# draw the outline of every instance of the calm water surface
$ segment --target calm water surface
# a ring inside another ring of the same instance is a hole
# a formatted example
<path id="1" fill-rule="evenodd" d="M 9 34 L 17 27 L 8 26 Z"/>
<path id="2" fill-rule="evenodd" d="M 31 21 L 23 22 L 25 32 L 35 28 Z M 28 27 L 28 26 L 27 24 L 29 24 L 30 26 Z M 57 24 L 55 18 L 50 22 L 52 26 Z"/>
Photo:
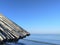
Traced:
<path id="1" fill-rule="evenodd" d="M 29 37 L 26 38 L 29 39 L 39 41 L 51 43 L 58 44 L 60 45 L 60 34 L 34 34 Z"/>
<path id="2" fill-rule="evenodd" d="M 20 40 L 17 42 L 7 43 L 2 45 L 60 45 L 60 34 L 31 34 L 30 36 L 25 38 L 25 39 Z"/>

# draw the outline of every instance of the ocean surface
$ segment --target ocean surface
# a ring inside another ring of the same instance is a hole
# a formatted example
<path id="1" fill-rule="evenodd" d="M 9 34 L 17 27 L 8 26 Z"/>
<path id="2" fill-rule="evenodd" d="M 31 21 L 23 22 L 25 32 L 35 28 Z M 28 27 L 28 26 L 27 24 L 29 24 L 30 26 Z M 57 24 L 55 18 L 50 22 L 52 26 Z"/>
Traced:
<path id="1" fill-rule="evenodd" d="M 8 42 L 5 44 L 1 44 L 4 45 L 60 45 L 60 34 L 31 34 L 31 35 L 23 39 L 21 39 L 17 42 L 8 43 Z"/>

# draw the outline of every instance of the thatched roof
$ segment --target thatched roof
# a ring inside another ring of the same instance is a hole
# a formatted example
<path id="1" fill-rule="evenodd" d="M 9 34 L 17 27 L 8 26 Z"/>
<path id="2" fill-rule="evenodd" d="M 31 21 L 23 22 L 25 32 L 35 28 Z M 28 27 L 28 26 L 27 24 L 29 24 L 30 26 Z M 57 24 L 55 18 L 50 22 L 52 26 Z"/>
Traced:
<path id="1" fill-rule="evenodd" d="M 0 15 L 0 42 L 13 41 L 24 38 L 25 37 L 31 34 L 28 33 L 28 32 L 21 27 L 19 26 L 15 23 L 6 17 L 2 15 Z"/>

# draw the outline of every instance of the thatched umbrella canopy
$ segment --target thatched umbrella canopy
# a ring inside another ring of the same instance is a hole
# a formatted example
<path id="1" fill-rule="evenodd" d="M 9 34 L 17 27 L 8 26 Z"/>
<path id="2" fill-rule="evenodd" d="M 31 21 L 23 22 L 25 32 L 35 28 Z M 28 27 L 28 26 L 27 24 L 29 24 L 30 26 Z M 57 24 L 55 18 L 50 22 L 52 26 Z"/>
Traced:
<path id="1" fill-rule="evenodd" d="M 9 41 L 10 42 L 11 41 L 15 41 L 19 39 L 21 39 L 25 37 L 30 35 L 31 34 L 18 25 L 6 17 L 2 15 L 0 15 L 0 42 L 4 42 Z"/>

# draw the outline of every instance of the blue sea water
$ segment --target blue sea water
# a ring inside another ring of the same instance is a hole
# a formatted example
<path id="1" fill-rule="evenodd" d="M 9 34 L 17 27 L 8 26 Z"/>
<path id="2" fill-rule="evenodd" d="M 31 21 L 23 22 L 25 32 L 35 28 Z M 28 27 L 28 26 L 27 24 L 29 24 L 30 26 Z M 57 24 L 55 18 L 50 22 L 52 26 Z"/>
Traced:
<path id="1" fill-rule="evenodd" d="M 7 43 L 4 45 L 60 45 L 60 34 L 31 34 L 31 35 L 23 39 L 21 39 L 17 42 Z"/>
<path id="2" fill-rule="evenodd" d="M 34 40 L 41 42 L 45 42 L 55 44 L 59 44 L 60 45 L 60 34 L 32 34 L 31 36 L 27 37 L 27 39 Z"/>

